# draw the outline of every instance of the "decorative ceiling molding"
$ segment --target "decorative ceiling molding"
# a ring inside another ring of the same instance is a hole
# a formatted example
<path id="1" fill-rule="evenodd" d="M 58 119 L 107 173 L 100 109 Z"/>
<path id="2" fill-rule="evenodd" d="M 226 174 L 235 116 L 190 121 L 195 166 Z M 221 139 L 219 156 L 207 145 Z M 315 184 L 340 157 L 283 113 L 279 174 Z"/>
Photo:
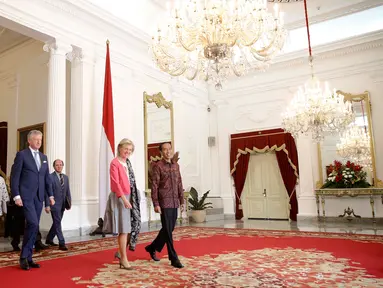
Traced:
<path id="1" fill-rule="evenodd" d="M 284 77 L 283 79 L 279 79 L 276 84 L 274 77 L 267 77 L 263 83 L 253 83 L 246 85 L 237 85 L 232 89 L 221 92 L 217 98 L 223 98 L 228 100 L 237 102 L 239 97 L 247 97 L 266 92 L 287 89 L 289 92 L 294 91 L 295 93 L 294 87 L 301 85 L 309 76 L 308 72 L 300 75 L 295 74 L 288 77 Z M 369 62 L 358 65 L 351 63 L 347 66 L 338 68 L 330 67 L 324 71 L 316 71 L 316 76 L 320 79 L 326 79 L 328 80 L 345 77 L 354 75 L 363 74 L 375 73 L 376 70 L 383 66 L 383 60 L 378 61 L 372 58 Z"/>
<path id="2" fill-rule="evenodd" d="M 0 59 L 4 58 L 17 51 L 34 43 L 39 42 L 38 40 L 32 39 L 30 38 L 25 41 L 24 41 L 13 47 L 1 53 L 0 54 Z M 42 45 L 43 47 L 43 43 L 40 42 Z"/>
<path id="3" fill-rule="evenodd" d="M 273 3 L 290 3 L 301 2 L 304 0 L 267 0 L 268 2 Z"/>
<path id="4" fill-rule="evenodd" d="M 383 30 L 374 32 L 335 42 L 315 47 L 313 50 L 314 58 L 314 65 L 318 60 L 322 60 L 340 57 L 355 53 L 362 52 L 368 50 L 372 50 L 383 46 Z M 270 69 L 267 71 L 273 71 L 303 64 L 308 63 L 307 54 L 307 50 L 301 50 L 299 51 L 290 53 L 282 55 L 276 58 L 275 63 L 271 65 Z M 257 76 L 257 73 L 253 74 Z"/>
<path id="5" fill-rule="evenodd" d="M 344 16 L 359 12 L 379 6 L 383 4 L 381 0 L 366 0 L 361 2 L 342 7 L 334 10 L 316 15 L 310 16 L 310 24 L 314 24 Z M 302 19 L 300 20 L 289 23 L 286 23 L 286 28 L 289 30 L 300 28 L 305 26 L 305 20 L 303 16 L 303 5 L 302 7 Z M 287 4 L 293 4 L 299 2 L 303 2 L 303 0 L 266 0 L 270 3 Z M 166 9 L 166 1 L 162 0 L 149 0 L 155 4 L 161 9 Z M 321 2 L 319 1 L 315 2 L 311 0 L 310 5 L 321 6 Z"/>
<path id="6" fill-rule="evenodd" d="M 42 0 L 41 3 L 34 3 L 37 7 L 34 14 L 27 9 L 20 9 L 22 3 L 14 4 L 10 1 L 5 1 L 0 11 L 0 15 L 27 27 L 59 39 L 64 39 L 77 47 L 81 47 L 84 53 L 95 51 L 96 55 L 105 56 L 105 41 L 108 36 L 117 45 L 111 45 L 112 61 L 157 80 L 165 83 L 169 83 L 169 76 L 151 66 L 150 61 L 144 62 L 136 58 L 136 54 L 145 57 L 148 41 L 150 37 L 130 24 L 118 19 L 111 14 L 85 0 Z M 382 47 L 383 32 L 379 31 L 365 35 L 321 46 L 314 49 L 316 60 L 330 59 Z M 306 53 L 303 49 L 302 51 L 286 54 L 277 58 L 275 64 L 271 66 L 270 72 L 304 64 L 307 60 Z M 59 20 L 55 23 L 49 22 L 40 17 L 38 6 L 42 7 L 41 11 L 49 10 L 55 13 L 61 13 L 60 18 L 66 16 L 70 19 L 76 19 L 79 29 L 74 31 L 64 25 Z M 207 93 L 209 87 L 204 83 L 198 83 L 194 88 L 190 81 L 180 79 L 183 89 L 190 94 L 197 96 Z M 98 30 L 100 35 L 107 35 L 103 41 L 93 38 L 85 32 L 88 27 Z M 364 1 L 370 4 L 377 1 Z M 26 0 L 23 0 L 18 2 L 30 3 Z"/>
<path id="7" fill-rule="evenodd" d="M 367 0 L 362 2 L 361 2 L 334 10 L 329 12 L 314 16 L 310 16 L 310 20 L 309 21 L 311 25 L 337 18 L 342 17 L 369 9 L 380 6 L 383 4 L 381 0 Z M 289 30 L 300 28 L 305 26 L 305 20 L 303 17 L 302 20 L 297 21 L 287 24 L 286 27 Z M 270 2 L 278 2 L 280 1 L 273 1 L 267 0 Z M 292 2 L 300 2 L 298 1 L 289 1 Z M 302 13 L 303 16 L 303 10 Z"/>

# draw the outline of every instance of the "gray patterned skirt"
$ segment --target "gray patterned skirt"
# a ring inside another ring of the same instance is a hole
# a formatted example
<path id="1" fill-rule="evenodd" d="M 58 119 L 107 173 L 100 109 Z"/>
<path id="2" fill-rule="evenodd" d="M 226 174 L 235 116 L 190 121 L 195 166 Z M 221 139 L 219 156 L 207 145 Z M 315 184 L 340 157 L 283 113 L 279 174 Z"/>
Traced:
<path id="1" fill-rule="evenodd" d="M 125 208 L 124 204 L 122 199 L 117 197 L 115 193 L 111 192 L 109 195 L 105 213 L 104 218 L 103 228 L 103 232 L 107 234 L 111 234 L 130 233 L 131 231 L 131 209 Z"/>

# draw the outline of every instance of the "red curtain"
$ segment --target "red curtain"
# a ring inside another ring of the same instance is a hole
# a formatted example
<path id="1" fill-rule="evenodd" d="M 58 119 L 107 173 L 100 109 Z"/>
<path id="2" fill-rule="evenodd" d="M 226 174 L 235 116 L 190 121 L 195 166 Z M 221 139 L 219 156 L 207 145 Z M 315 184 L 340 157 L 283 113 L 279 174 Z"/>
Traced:
<path id="1" fill-rule="evenodd" d="M 298 156 L 295 142 L 290 133 L 286 133 L 281 129 L 273 129 L 271 130 L 260 131 L 236 134 L 231 135 L 231 155 L 230 153 L 231 172 L 234 180 L 236 192 L 236 219 L 241 219 L 243 216 L 243 212 L 241 206 L 240 199 L 244 186 L 247 173 L 250 156 L 250 153 L 246 149 L 253 151 L 253 148 L 263 149 L 267 146 L 270 148 L 276 145 L 277 146 L 276 155 L 282 178 L 288 194 L 290 198 L 289 202 L 291 206 L 290 215 L 290 220 L 297 221 L 298 205 L 295 190 L 299 171 L 298 170 Z"/>
<path id="2" fill-rule="evenodd" d="M 147 145 L 147 149 L 148 161 L 151 162 L 151 158 L 161 157 L 161 152 L 160 154 L 159 145 L 162 143 L 152 143 Z"/>
<path id="3" fill-rule="evenodd" d="M 1 170 L 5 173 L 7 173 L 7 155 L 8 135 L 7 122 L 0 122 L 0 166 Z"/>

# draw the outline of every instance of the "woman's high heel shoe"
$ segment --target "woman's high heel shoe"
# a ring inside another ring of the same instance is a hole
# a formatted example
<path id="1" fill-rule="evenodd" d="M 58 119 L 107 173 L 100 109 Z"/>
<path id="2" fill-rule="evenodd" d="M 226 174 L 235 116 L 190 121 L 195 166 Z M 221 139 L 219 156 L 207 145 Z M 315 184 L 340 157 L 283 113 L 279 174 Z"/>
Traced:
<path id="1" fill-rule="evenodd" d="M 121 262 L 120 260 L 119 266 L 120 264 L 120 269 L 130 270 L 134 270 L 133 269 L 130 265 L 128 266 L 124 266 Z"/>
<path id="2" fill-rule="evenodd" d="M 117 250 L 117 252 L 115 252 L 114 257 L 116 259 L 121 260 L 120 254 Z"/>

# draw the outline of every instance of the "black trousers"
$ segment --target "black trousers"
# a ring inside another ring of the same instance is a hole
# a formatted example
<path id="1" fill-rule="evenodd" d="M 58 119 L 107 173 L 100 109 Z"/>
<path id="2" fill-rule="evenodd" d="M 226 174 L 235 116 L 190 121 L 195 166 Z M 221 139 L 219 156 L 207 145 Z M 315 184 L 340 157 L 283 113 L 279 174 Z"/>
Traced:
<path id="1" fill-rule="evenodd" d="M 158 252 L 161 252 L 166 243 L 168 252 L 168 256 L 169 260 L 173 261 L 178 259 L 177 253 L 174 248 L 173 241 L 172 233 L 174 229 L 176 222 L 177 218 L 178 210 L 177 208 L 161 208 L 161 218 L 162 228 L 157 236 L 154 241 L 150 245 L 152 249 Z"/>

